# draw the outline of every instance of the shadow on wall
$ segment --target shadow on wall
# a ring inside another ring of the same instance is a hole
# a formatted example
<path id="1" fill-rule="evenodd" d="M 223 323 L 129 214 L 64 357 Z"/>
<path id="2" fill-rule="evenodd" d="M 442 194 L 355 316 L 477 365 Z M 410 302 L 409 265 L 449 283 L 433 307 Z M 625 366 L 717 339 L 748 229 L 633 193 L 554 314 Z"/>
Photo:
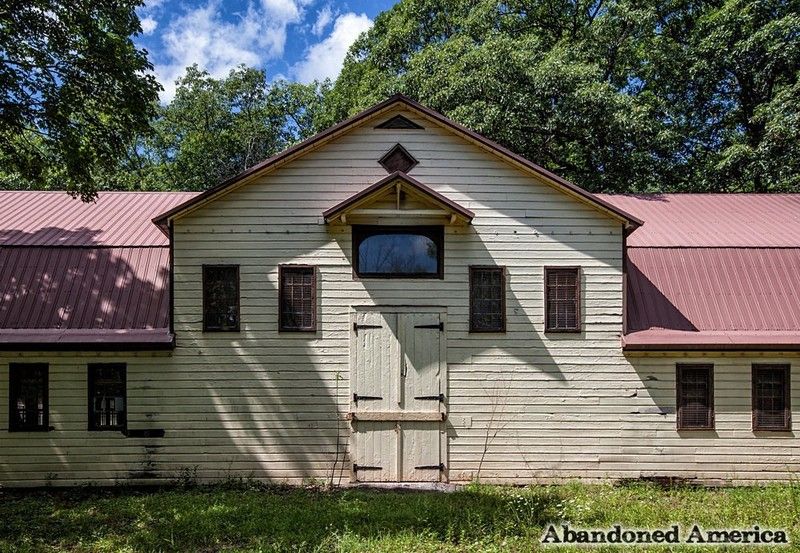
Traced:
<path id="1" fill-rule="evenodd" d="M 159 455 L 170 467 L 163 475 L 168 476 L 188 466 L 201 481 L 252 478 L 281 482 L 313 481 L 336 485 L 348 479 L 347 451 L 349 427 L 344 418 L 348 406 L 349 334 L 332 328 L 323 316 L 316 332 L 278 332 L 277 266 L 253 266 L 235 258 L 208 259 L 206 263 L 240 263 L 241 307 L 241 332 L 201 333 L 202 314 L 194 299 L 200 290 L 178 290 L 176 304 L 188 303 L 192 309 L 176 309 L 178 344 L 169 374 L 159 376 L 158 382 L 171 388 L 176 402 L 163 406 L 165 420 L 170 420 L 167 439 Z M 321 237 L 317 246 L 323 248 L 328 241 Z M 323 275 L 317 282 L 318 297 L 321 288 Z"/>
<path id="2" fill-rule="evenodd" d="M 92 329 L 96 330 L 169 328 L 168 247 L 105 247 L 95 241 L 98 231 L 87 229 L 68 230 L 50 227 L 20 237 L 20 230 L 0 234 L 0 244 L 12 234 L 15 240 L 34 244 L 58 234 L 66 242 L 81 241 L 82 246 L 60 247 L 17 246 L 0 248 L 0 329 L 48 329 L 53 330 Z M 126 439 L 119 433 L 87 432 L 86 361 L 133 361 L 124 355 L 79 353 L 69 355 L 27 353 L 20 362 L 46 362 L 50 364 L 49 387 L 50 423 L 54 430 L 46 433 L 7 433 L 7 409 L 0 417 L 3 427 L 0 431 L 0 480 L 7 482 L 17 480 L 16 474 L 26 473 L 25 478 L 33 478 L 35 473 L 48 482 L 94 480 L 94 474 L 85 472 L 89 466 L 103 471 L 106 479 L 126 476 L 140 469 L 140 461 L 154 445 L 143 439 Z M 139 395 L 141 381 L 138 373 L 142 354 L 137 354 L 136 362 L 128 364 L 129 397 Z M 129 411 L 129 426 L 150 424 L 150 420 L 136 420 L 136 408 Z M 98 446 L 87 451 L 88 443 Z M 7 390 L 7 380 L 0 387 Z M 31 453 L 37 455 L 31 463 Z"/>

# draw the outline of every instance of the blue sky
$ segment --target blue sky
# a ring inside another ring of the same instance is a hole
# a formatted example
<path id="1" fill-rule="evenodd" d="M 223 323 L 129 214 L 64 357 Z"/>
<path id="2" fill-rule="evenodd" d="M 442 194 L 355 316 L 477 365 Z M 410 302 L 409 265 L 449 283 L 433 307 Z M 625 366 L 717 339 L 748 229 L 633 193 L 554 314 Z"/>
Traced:
<path id="1" fill-rule="evenodd" d="M 183 73 L 186 66 L 196 63 L 216 77 L 223 77 L 235 66 L 242 64 L 266 69 L 269 79 L 286 78 L 303 82 L 337 76 L 346 50 L 360 33 L 370 28 L 376 15 L 395 4 L 398 0 L 253 0 L 246 2 L 231 0 L 146 0 L 146 4 L 137 11 L 142 22 L 143 34 L 135 38 L 138 45 L 147 49 L 157 77 L 164 88 L 160 98 L 168 102 L 174 95 L 174 80 Z"/>

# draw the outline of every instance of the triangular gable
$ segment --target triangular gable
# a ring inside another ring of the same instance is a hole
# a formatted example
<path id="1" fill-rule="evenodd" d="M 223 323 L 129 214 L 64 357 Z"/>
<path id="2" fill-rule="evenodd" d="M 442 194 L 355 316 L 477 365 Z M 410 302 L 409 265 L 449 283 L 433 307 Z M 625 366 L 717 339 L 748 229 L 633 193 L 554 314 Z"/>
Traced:
<path id="1" fill-rule="evenodd" d="M 401 94 L 397 94 L 366 110 L 254 166 L 153 219 L 154 223 L 167 233 L 169 221 L 190 212 L 256 178 L 328 142 L 370 119 L 399 106 L 409 109 L 426 119 L 432 121 L 527 172 L 536 175 L 541 181 L 581 202 L 586 204 L 619 221 L 630 231 L 644 224 L 641 220 L 610 203 L 581 188 L 490 140 L 452 121 L 441 114 L 429 109 Z"/>
<path id="2" fill-rule="evenodd" d="M 446 217 L 451 224 L 469 224 L 474 217 L 474 213 L 411 177 L 401 172 L 395 172 L 374 184 L 351 196 L 322 213 L 325 221 L 329 223 L 338 220 L 346 224 L 348 216 L 399 217 L 407 218 L 416 217 Z M 411 209 L 404 206 L 408 201 L 409 197 L 415 201 Z M 387 205 L 378 209 L 369 207 L 378 203 Z M 417 204 L 424 205 L 421 210 Z"/>

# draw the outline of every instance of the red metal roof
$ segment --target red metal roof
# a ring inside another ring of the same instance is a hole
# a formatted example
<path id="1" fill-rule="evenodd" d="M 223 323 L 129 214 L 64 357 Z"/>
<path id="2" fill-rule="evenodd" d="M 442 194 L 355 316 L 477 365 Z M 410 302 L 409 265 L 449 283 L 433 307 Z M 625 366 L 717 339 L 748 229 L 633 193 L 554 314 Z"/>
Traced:
<path id="1" fill-rule="evenodd" d="M 143 347 L 172 342 L 169 332 L 169 240 L 151 221 L 155 215 L 192 197 L 192 193 L 146 193 L 102 192 L 95 203 L 86 204 L 61 192 L 0 192 L 0 349 L 22 349 L 35 344 L 50 346 L 91 344 L 93 350 L 101 344 L 139 345 Z"/>
<path id="2" fill-rule="evenodd" d="M 189 192 L 101 192 L 94 203 L 85 203 L 62 192 L 22 191 L 0 192 L 0 246 L 168 246 L 168 239 L 151 221 L 154 216 L 178 205 L 198 194 Z"/>
<path id="3" fill-rule="evenodd" d="M 628 247 L 800 247 L 800 194 L 667 194 L 645 195 L 617 195 L 599 194 L 601 198 L 643 219 L 646 223 L 629 235 Z"/>
<path id="4" fill-rule="evenodd" d="M 648 196 L 604 196 L 609 200 L 646 221 L 628 237 L 627 333 L 623 341 L 626 349 L 792 349 L 800 346 L 800 195 L 784 194 L 767 195 L 749 194 L 684 194 Z"/>

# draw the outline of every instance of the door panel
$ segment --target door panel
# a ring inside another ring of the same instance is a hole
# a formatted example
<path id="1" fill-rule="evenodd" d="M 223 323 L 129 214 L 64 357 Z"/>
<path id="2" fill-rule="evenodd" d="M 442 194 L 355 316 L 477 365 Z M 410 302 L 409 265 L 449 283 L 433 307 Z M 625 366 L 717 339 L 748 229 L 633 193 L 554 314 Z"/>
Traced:
<path id="1" fill-rule="evenodd" d="M 397 408 L 399 399 L 399 342 L 397 338 L 397 313 L 362 312 L 357 314 L 355 331 L 356 351 L 356 367 L 351 396 L 352 408 L 354 412 L 375 411 L 389 411 Z"/>
<path id="2" fill-rule="evenodd" d="M 398 438 L 399 433 L 396 422 L 370 422 L 360 421 L 353 424 L 353 429 L 355 441 L 354 472 L 355 479 L 360 482 L 381 482 L 398 480 L 397 454 Z"/>
<path id="3" fill-rule="evenodd" d="M 443 475 L 440 469 L 441 455 L 440 423 L 420 422 L 401 422 L 401 480 L 406 481 L 440 481 Z"/>
<path id="4" fill-rule="evenodd" d="M 445 457 L 443 448 L 446 443 L 442 438 L 444 423 L 440 420 L 419 420 L 434 413 L 445 413 L 445 404 L 439 400 L 439 394 L 446 390 L 446 364 L 442 357 L 443 333 L 440 327 L 441 315 L 435 312 L 421 313 L 364 311 L 355 314 L 352 338 L 351 404 L 353 437 L 353 478 L 360 482 L 399 481 L 442 481 L 446 473 L 439 468 Z M 368 412 L 370 420 L 359 419 L 359 413 L 366 417 Z"/>
<path id="5" fill-rule="evenodd" d="M 399 315 L 401 342 L 400 346 L 402 358 L 401 369 L 403 375 L 402 384 L 402 404 L 405 409 L 413 411 L 439 411 L 442 403 L 436 398 L 441 392 L 440 342 L 443 332 L 439 329 L 440 319 L 439 313 L 410 313 Z"/>

